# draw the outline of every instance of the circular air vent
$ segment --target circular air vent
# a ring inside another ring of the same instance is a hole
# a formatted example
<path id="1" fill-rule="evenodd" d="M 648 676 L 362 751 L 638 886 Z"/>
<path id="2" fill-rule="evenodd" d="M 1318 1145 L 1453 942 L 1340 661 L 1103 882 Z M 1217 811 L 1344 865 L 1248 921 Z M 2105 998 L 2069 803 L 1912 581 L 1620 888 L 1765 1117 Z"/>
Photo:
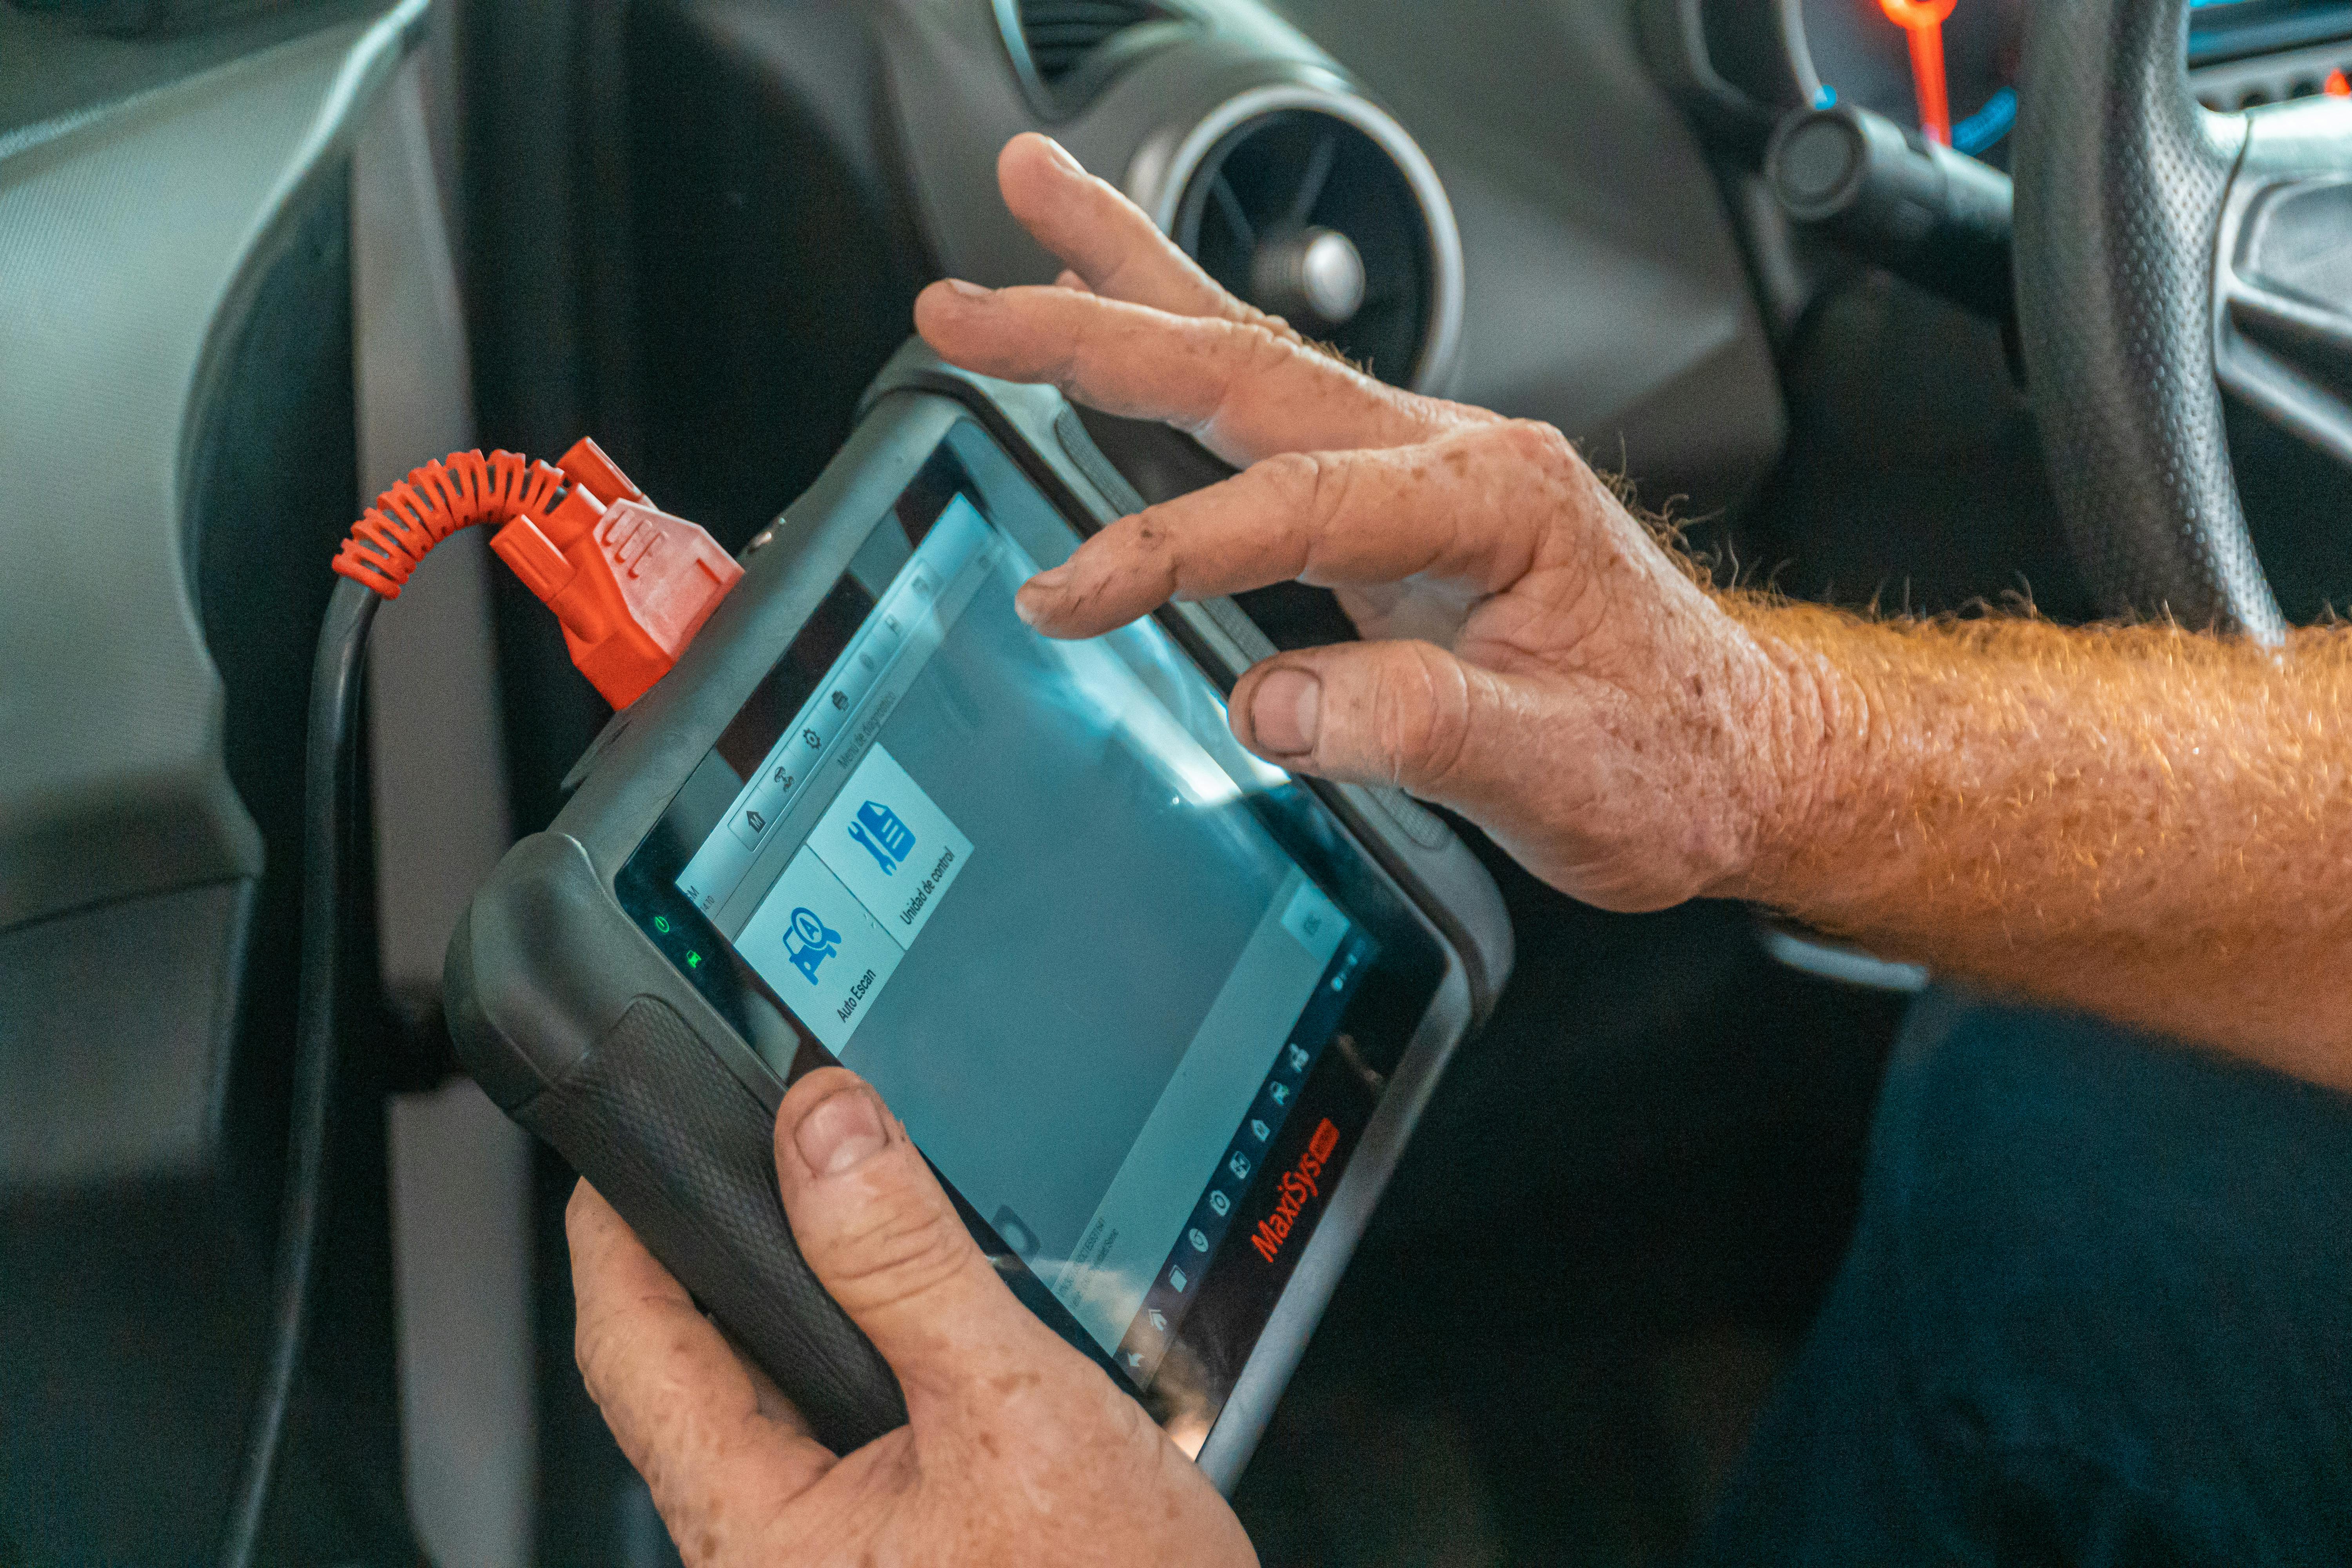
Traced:
<path id="1" fill-rule="evenodd" d="M 1226 288 L 1394 384 L 1431 390 L 1450 370 L 1462 310 L 1460 240 L 1445 195 L 1425 155 L 1394 121 L 1361 99 L 1305 86 L 1261 88 L 1224 102 L 1177 145 L 1151 202 L 1160 226 Z"/>

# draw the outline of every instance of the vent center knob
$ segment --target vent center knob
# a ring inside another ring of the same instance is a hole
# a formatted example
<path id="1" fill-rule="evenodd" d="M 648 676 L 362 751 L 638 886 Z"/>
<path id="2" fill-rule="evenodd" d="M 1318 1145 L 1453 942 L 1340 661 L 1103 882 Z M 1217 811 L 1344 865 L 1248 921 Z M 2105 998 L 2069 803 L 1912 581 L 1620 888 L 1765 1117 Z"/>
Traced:
<path id="1" fill-rule="evenodd" d="M 1328 328 L 1350 321 L 1364 303 L 1367 281 L 1363 260 L 1355 245 L 1342 233 L 1325 227 L 1307 227 L 1266 244 L 1258 253 L 1252 267 L 1254 289 L 1262 307 L 1286 317 L 1298 316 Z"/>

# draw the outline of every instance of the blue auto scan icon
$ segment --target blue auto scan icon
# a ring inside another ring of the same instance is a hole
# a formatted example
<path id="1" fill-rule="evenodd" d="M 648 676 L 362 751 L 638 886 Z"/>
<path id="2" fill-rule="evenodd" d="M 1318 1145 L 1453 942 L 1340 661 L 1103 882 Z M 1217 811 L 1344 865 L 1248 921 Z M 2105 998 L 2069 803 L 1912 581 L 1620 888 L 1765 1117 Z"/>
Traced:
<path id="1" fill-rule="evenodd" d="M 828 928 L 812 910 L 801 905 L 792 911 L 784 939 L 789 960 L 813 985 L 817 982 L 819 966 L 825 959 L 835 956 L 843 939 L 840 933 Z"/>
<path id="2" fill-rule="evenodd" d="M 858 808 L 848 826 L 849 837 L 874 858 L 886 875 L 891 875 L 914 849 L 916 836 L 893 809 L 880 803 L 868 799 Z"/>

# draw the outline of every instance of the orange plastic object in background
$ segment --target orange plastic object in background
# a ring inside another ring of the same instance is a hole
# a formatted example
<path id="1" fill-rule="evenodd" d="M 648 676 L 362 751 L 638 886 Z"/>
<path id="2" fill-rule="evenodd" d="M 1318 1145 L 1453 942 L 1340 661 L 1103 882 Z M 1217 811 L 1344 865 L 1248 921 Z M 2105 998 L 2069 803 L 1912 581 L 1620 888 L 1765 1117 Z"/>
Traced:
<path id="1" fill-rule="evenodd" d="M 1916 93 L 1923 133 L 1940 145 L 1950 146 L 1951 132 L 1947 71 L 1942 45 L 1942 26 L 1954 11 L 1956 0 L 1879 0 L 1880 7 L 1888 19 L 1907 32 Z"/>

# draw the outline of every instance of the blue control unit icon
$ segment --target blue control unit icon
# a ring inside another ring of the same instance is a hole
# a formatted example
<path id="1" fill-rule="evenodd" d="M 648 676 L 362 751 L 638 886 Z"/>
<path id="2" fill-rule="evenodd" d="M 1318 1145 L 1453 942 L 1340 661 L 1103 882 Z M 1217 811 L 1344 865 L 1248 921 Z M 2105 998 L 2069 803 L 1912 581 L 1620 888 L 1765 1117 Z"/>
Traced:
<path id="1" fill-rule="evenodd" d="M 894 810 L 881 803 L 868 799 L 857 810 L 847 827 L 850 837 L 874 858 L 886 875 L 893 875 L 915 847 L 916 836 Z"/>

